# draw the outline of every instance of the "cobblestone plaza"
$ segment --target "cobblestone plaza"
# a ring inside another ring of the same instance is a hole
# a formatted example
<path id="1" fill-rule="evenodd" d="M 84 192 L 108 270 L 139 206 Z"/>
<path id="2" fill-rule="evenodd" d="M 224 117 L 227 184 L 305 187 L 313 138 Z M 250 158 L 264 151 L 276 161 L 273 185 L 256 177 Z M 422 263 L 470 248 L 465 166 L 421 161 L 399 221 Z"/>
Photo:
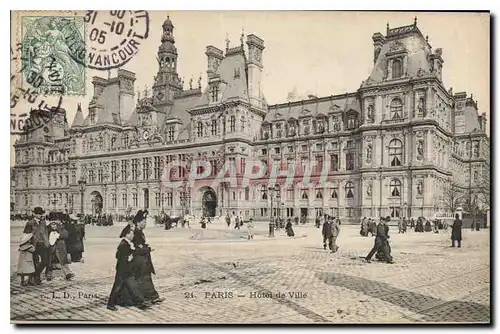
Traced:
<path id="1" fill-rule="evenodd" d="M 21 287 L 15 272 L 19 236 L 22 231 L 22 224 L 13 223 L 11 230 L 11 317 L 12 322 L 37 321 L 126 322 L 159 323 L 381 323 L 460 322 L 490 323 L 490 234 L 487 228 L 477 232 L 463 229 L 463 248 L 450 248 L 450 232 L 397 234 L 393 227 L 390 240 L 395 264 L 367 263 L 361 260 L 373 245 L 373 238 L 359 236 L 357 226 L 343 226 L 338 240 L 339 252 L 332 254 L 322 248 L 321 231 L 309 225 L 295 227 L 295 238 L 286 237 L 284 231 L 278 231 L 273 239 L 267 238 L 267 223 L 256 223 L 253 240 L 246 240 L 246 231 L 227 228 L 224 223 L 215 222 L 202 233 L 198 226 L 166 230 L 158 226 L 147 226 L 146 233 L 149 244 L 155 249 L 152 255 L 157 274 L 153 277 L 157 290 L 166 300 L 146 311 L 135 308 L 120 308 L 115 312 L 106 309 L 106 302 L 113 282 L 115 261 L 114 257 L 121 226 L 104 227 L 87 226 L 84 262 L 70 265 L 76 276 L 72 282 L 64 281 L 58 271 L 54 271 L 56 278 L 39 286 Z"/>

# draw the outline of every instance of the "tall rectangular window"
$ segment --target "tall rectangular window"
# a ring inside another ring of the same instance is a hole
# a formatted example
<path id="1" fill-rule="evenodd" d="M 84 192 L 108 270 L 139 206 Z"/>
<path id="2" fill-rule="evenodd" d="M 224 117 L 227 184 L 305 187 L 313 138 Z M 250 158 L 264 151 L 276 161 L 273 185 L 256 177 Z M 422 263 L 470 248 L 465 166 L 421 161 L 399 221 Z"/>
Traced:
<path id="1" fill-rule="evenodd" d="M 112 207 L 116 207 L 117 204 L 117 200 L 116 195 L 115 193 L 112 193 L 111 196 Z"/>
<path id="2" fill-rule="evenodd" d="M 137 180 L 138 178 L 138 159 L 132 159 L 132 180 Z"/>
<path id="3" fill-rule="evenodd" d="M 161 173 L 161 162 L 160 157 L 154 157 L 154 178 L 156 179 L 160 179 Z"/>
<path id="4" fill-rule="evenodd" d="M 156 192 L 155 195 L 155 201 L 156 207 L 160 207 L 161 205 L 160 193 L 158 192 Z"/>
<path id="5" fill-rule="evenodd" d="M 133 193 L 132 195 L 133 207 L 136 208 L 138 207 L 138 195 L 137 193 Z"/>
<path id="6" fill-rule="evenodd" d="M 121 179 L 122 181 L 126 181 L 127 179 L 127 160 L 121 160 Z"/>
<path id="7" fill-rule="evenodd" d="M 167 132 L 167 141 L 174 141 L 175 135 L 175 130 L 173 126 L 169 126 L 171 127 L 168 127 Z"/>
<path id="8" fill-rule="evenodd" d="M 235 130 L 235 118 L 234 116 L 230 116 L 230 132 L 234 132 Z"/>
<path id="9" fill-rule="evenodd" d="M 113 182 L 117 181 L 117 172 L 118 162 L 116 161 L 112 161 L 111 164 L 111 178 Z"/>
<path id="10" fill-rule="evenodd" d="M 167 192 L 166 195 L 166 203 L 167 201 L 166 205 L 169 207 L 172 207 L 173 203 L 173 196 L 172 192 Z"/>
<path id="11" fill-rule="evenodd" d="M 128 203 L 127 194 L 125 193 L 123 194 L 122 195 L 122 207 L 126 208 L 127 206 L 128 208 Z"/>
<path id="12" fill-rule="evenodd" d="M 149 177 L 150 158 L 146 157 L 144 158 L 143 159 L 143 179 L 148 181 Z"/>
<path id="13" fill-rule="evenodd" d="M 219 122 L 215 119 L 214 118 L 211 122 L 211 134 L 213 135 L 217 135 L 217 127 L 218 129 L 217 122 Z"/>
<path id="14" fill-rule="evenodd" d="M 352 153 L 346 153 L 346 170 L 354 170 L 354 157 Z"/>

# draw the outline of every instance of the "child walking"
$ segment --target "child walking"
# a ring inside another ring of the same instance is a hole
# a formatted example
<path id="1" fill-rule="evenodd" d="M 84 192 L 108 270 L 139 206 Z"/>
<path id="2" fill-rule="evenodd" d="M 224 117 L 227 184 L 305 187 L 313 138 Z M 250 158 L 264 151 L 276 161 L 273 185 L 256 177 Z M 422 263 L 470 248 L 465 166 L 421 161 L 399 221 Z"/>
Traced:
<path id="1" fill-rule="evenodd" d="M 35 248 L 32 242 L 33 234 L 31 233 L 23 233 L 21 236 L 19 250 L 19 254 L 17 272 L 21 279 L 21 285 L 26 286 L 29 284 L 34 285 L 34 274 L 35 270 L 34 261 L 34 256 Z"/>

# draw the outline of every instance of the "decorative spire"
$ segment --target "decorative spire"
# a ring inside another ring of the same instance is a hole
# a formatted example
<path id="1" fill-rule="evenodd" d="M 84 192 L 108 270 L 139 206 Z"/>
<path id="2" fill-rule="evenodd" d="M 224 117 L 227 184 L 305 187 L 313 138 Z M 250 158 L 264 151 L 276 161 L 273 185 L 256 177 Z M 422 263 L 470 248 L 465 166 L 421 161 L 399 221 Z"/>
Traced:
<path id="1" fill-rule="evenodd" d="M 389 32 L 390 27 L 389 26 L 389 22 L 387 22 L 386 29 L 386 34 L 390 33 Z"/>
<path id="2" fill-rule="evenodd" d="M 141 92 L 139 90 L 138 93 L 137 101 L 140 101 L 141 96 Z"/>
<path id="3" fill-rule="evenodd" d="M 77 112 L 82 112 L 81 108 L 81 104 L 79 101 L 77 104 Z"/>
<path id="4" fill-rule="evenodd" d="M 145 85 L 144 92 L 145 98 L 149 97 L 148 96 L 148 87 L 149 86 Z"/>
<path id="5" fill-rule="evenodd" d="M 242 28 L 242 32 L 240 37 L 240 41 L 242 46 L 244 45 L 244 28 Z"/>
<path id="6" fill-rule="evenodd" d="M 192 86 L 193 82 L 193 78 L 191 77 L 189 81 L 189 89 L 192 90 L 193 89 Z"/>
<path id="7" fill-rule="evenodd" d="M 417 24 L 417 18 L 415 15 L 414 21 L 414 25 L 416 28 Z"/>
<path id="8" fill-rule="evenodd" d="M 428 44 L 428 40 L 429 36 L 427 34 L 426 36 L 426 41 Z"/>
<path id="9" fill-rule="evenodd" d="M 201 72 L 200 75 L 198 79 L 198 88 L 201 89 L 201 85 L 202 79 Z"/>
<path id="10" fill-rule="evenodd" d="M 229 49 L 230 42 L 228 34 L 226 34 L 226 41 L 225 39 L 226 43 L 226 53 Z"/>

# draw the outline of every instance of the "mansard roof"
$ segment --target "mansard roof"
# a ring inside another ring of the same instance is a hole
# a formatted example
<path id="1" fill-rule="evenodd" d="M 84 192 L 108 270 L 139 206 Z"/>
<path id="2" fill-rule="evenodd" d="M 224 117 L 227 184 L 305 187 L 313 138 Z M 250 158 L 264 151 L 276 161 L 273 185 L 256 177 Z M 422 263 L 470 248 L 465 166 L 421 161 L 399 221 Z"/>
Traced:
<path id="1" fill-rule="evenodd" d="M 269 106 L 269 111 L 264 121 L 273 122 L 282 120 L 297 119 L 308 117 L 315 117 L 328 115 L 329 113 L 336 112 L 344 113 L 350 110 L 360 112 L 360 105 L 359 101 L 354 93 L 346 94 L 334 96 L 318 98 L 314 98 L 307 100 L 291 102 L 277 105 Z"/>

